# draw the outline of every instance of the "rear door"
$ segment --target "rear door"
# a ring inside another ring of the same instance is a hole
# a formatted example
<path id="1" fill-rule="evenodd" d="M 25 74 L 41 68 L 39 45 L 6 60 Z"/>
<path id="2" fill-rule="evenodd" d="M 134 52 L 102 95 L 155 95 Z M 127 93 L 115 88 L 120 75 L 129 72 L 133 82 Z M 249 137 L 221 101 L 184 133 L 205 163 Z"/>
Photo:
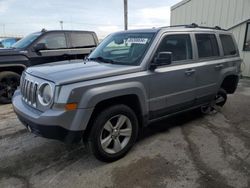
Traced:
<path id="1" fill-rule="evenodd" d="M 90 32 L 80 32 L 76 31 L 74 32 L 67 32 L 68 40 L 69 38 L 70 50 L 70 54 L 69 52 L 70 59 L 83 59 L 98 45 L 97 42 L 97 38 L 94 33 Z"/>
<path id="2" fill-rule="evenodd" d="M 31 50 L 30 55 L 30 59 L 32 63 L 32 65 L 35 65 L 40 64 L 53 62 L 67 60 L 69 59 L 69 55 L 68 57 L 69 51 L 68 46 L 66 40 L 65 33 L 63 32 L 50 32 L 43 35 L 33 46 L 40 43 L 44 43 L 46 47 L 46 49 L 41 50 L 38 52 L 33 51 L 35 50 Z"/>
<path id="3" fill-rule="evenodd" d="M 219 37 L 214 33 L 195 33 L 194 38 L 196 42 L 197 56 L 198 61 L 196 70 L 197 74 L 197 81 L 196 79 L 197 85 L 196 94 L 197 98 L 196 103 L 198 104 L 202 104 L 212 100 L 218 89 L 218 86 L 220 75 L 224 65 L 219 48 L 217 37 Z"/>
<path id="4" fill-rule="evenodd" d="M 155 54 L 156 57 L 159 52 L 172 52 L 173 56 L 173 61 L 171 65 L 162 66 L 158 67 L 153 71 L 151 73 L 149 82 L 150 96 L 149 106 L 150 112 L 150 119 L 154 119 L 172 113 L 189 108 L 189 107 L 193 106 L 195 98 L 195 89 L 196 85 L 195 78 L 196 75 L 195 64 L 193 60 L 193 55 L 191 38 L 189 34 L 173 34 L 164 36 Z"/>

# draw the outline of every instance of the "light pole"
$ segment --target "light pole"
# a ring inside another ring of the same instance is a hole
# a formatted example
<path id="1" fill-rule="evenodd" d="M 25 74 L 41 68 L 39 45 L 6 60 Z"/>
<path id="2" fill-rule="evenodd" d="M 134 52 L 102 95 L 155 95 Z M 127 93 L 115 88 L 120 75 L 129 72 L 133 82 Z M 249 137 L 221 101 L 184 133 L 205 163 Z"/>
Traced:
<path id="1" fill-rule="evenodd" d="M 6 36 L 5 28 L 5 24 L 3 24 L 3 35 Z"/>
<path id="2" fill-rule="evenodd" d="M 128 4 L 127 0 L 124 0 L 124 29 L 127 30 L 128 30 Z"/>
<path id="3" fill-rule="evenodd" d="M 3 24 L 0 24 L 2 27 L 2 36 L 6 36 L 5 26 L 4 22 Z"/>
<path id="4" fill-rule="evenodd" d="M 60 25 L 62 31 L 63 29 L 63 21 L 60 21 Z"/>

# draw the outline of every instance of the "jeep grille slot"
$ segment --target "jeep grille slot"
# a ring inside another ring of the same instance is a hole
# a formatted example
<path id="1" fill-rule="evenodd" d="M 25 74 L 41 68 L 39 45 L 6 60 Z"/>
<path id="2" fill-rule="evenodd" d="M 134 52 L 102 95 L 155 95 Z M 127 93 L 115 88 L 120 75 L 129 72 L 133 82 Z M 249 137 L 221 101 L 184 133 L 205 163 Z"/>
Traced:
<path id="1" fill-rule="evenodd" d="M 25 78 L 21 78 L 21 83 L 20 87 L 23 101 L 24 101 L 28 104 L 33 106 L 34 107 L 38 106 L 37 105 L 37 94 L 38 84 L 36 82 L 29 80 Z"/>

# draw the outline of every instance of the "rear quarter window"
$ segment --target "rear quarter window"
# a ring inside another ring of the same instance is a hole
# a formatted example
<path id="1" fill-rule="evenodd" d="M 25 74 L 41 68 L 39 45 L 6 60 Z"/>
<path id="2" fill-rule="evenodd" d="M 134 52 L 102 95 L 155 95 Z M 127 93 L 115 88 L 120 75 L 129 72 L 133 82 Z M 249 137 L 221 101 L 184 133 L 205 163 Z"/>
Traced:
<path id="1" fill-rule="evenodd" d="M 90 33 L 70 33 L 71 39 L 71 43 L 73 48 L 74 48 L 91 47 L 96 46 L 95 40 L 92 34 Z"/>
<path id="2" fill-rule="evenodd" d="M 215 34 L 195 34 L 196 41 L 197 45 L 199 58 L 206 58 L 215 57 L 219 56 L 219 49 L 217 41 Z"/>
<path id="3" fill-rule="evenodd" d="M 222 34 L 221 33 L 220 38 L 222 44 L 224 55 L 225 56 L 235 55 L 237 54 L 237 50 L 235 45 L 234 43 L 231 35 L 226 35 Z"/>

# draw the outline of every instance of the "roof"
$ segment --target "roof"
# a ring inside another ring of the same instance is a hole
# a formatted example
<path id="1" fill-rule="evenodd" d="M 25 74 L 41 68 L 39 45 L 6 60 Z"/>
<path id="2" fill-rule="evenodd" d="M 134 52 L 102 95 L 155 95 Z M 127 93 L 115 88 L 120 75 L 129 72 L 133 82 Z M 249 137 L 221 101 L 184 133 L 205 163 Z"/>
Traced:
<path id="1" fill-rule="evenodd" d="M 185 25 L 169 26 L 157 28 L 145 29 L 131 30 L 116 32 L 119 33 L 155 33 L 159 31 L 179 32 L 193 32 L 197 31 L 204 32 L 218 31 L 222 31 L 227 32 L 227 31 L 222 29 L 218 27 L 213 27 L 215 28 L 209 27 L 199 27 L 199 26 L 195 24 L 190 24 L 192 25 Z"/>
<path id="2" fill-rule="evenodd" d="M 46 30 L 41 32 L 47 32 L 45 33 L 50 32 L 83 32 L 90 33 L 94 33 L 94 31 L 78 30 Z"/>
<path id="3" fill-rule="evenodd" d="M 150 28 L 152 29 L 148 28 L 150 29 L 136 29 L 132 30 L 120 31 L 116 33 L 129 33 L 127 32 L 132 33 L 155 33 L 159 31 L 161 29 L 159 28 Z"/>

